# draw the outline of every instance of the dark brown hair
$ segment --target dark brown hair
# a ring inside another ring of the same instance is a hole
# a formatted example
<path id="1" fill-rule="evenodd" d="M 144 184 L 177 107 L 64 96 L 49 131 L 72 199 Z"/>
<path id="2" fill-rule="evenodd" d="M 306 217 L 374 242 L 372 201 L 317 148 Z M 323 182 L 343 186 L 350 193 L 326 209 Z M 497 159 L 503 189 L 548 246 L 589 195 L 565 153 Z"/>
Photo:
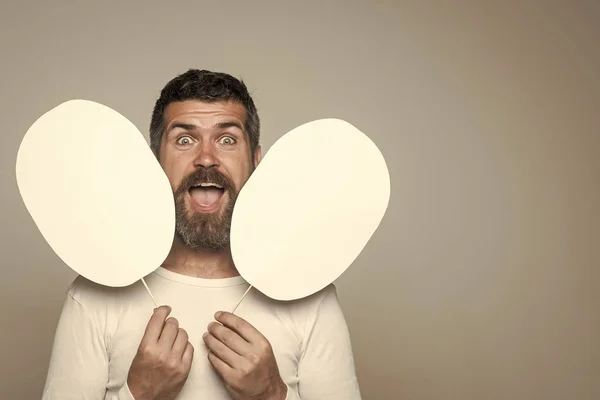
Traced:
<path id="1" fill-rule="evenodd" d="M 150 125 L 150 147 L 158 158 L 161 140 L 165 128 L 164 123 L 164 112 L 169 103 L 188 100 L 195 100 L 207 102 L 226 101 L 236 101 L 242 104 L 246 111 L 245 130 L 248 135 L 252 157 L 259 142 L 260 136 L 260 122 L 256 107 L 244 82 L 228 74 L 205 70 L 191 69 L 176 77 L 166 84 L 155 104 Z"/>

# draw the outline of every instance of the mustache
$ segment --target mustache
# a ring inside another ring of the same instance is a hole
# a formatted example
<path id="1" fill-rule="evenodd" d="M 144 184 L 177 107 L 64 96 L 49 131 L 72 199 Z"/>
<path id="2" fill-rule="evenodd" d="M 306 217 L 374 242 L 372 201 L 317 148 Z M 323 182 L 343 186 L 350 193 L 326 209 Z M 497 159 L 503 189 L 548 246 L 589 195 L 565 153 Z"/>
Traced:
<path id="1" fill-rule="evenodd" d="M 202 183 L 215 183 L 231 193 L 235 193 L 235 186 L 231 180 L 219 171 L 213 168 L 206 169 L 201 167 L 185 177 L 182 181 L 177 189 L 176 194 L 181 194 L 186 192 L 193 186 Z"/>

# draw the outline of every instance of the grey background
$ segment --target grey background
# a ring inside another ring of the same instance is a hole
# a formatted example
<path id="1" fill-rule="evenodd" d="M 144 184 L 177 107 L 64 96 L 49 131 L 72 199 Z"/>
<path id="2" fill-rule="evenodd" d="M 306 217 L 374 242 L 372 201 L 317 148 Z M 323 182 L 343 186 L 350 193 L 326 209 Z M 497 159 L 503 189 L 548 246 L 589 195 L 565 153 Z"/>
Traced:
<path id="1" fill-rule="evenodd" d="M 0 106 L 2 130 L 0 153 L 2 277 L 0 284 L 0 399 L 31 399 L 40 398 L 55 327 L 67 286 L 74 276 L 45 243 L 21 202 L 13 172 L 20 139 L 35 119 L 61 102 L 81 97 L 114 107 L 147 133 L 152 106 L 165 82 L 191 67 L 224 71 L 243 78 L 252 90 L 262 119 L 263 146 L 267 149 L 279 136 L 302 123 L 325 116 L 346 119 L 368 134 L 384 152 L 392 177 L 392 202 L 383 223 L 359 258 L 336 283 L 351 331 L 361 387 L 366 400 L 493 399 L 600 399 L 599 308 L 599 236 L 600 164 L 599 77 L 600 3 L 593 1 L 350 1 L 294 2 L 261 0 L 225 2 L 187 1 L 102 1 L 2 2 L 0 6 Z"/>

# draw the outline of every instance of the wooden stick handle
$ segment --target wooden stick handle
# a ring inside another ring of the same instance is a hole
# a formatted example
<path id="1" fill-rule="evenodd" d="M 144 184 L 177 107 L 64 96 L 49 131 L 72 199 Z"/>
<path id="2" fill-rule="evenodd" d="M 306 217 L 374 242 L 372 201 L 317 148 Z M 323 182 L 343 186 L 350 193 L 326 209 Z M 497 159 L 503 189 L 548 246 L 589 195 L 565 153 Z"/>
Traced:
<path id="1" fill-rule="evenodd" d="M 235 307 L 232 312 L 233 315 L 243 300 L 252 288 L 254 286 L 250 285 L 239 301 Z"/>
<path id="2" fill-rule="evenodd" d="M 147 291 L 155 305 L 156 308 L 158 308 L 158 305 L 147 284 L 145 281 L 145 280 L 142 276 L 141 280 Z"/>

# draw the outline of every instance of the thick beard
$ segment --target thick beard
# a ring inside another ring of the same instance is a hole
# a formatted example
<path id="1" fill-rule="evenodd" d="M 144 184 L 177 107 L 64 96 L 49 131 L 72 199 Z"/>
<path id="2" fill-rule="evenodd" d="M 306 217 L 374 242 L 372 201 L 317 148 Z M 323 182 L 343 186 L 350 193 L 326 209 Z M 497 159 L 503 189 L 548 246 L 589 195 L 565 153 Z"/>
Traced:
<path id="1" fill-rule="evenodd" d="M 235 201 L 237 197 L 237 192 L 232 182 L 224 176 L 215 170 L 208 170 L 200 169 L 184 179 L 180 186 L 175 193 L 176 229 L 176 234 L 187 247 L 196 251 L 220 251 L 229 247 L 231 222 Z M 224 187 L 228 195 L 227 201 L 222 210 L 212 213 L 201 213 L 188 209 L 185 200 L 190 186 L 198 182 L 214 182 Z"/>

